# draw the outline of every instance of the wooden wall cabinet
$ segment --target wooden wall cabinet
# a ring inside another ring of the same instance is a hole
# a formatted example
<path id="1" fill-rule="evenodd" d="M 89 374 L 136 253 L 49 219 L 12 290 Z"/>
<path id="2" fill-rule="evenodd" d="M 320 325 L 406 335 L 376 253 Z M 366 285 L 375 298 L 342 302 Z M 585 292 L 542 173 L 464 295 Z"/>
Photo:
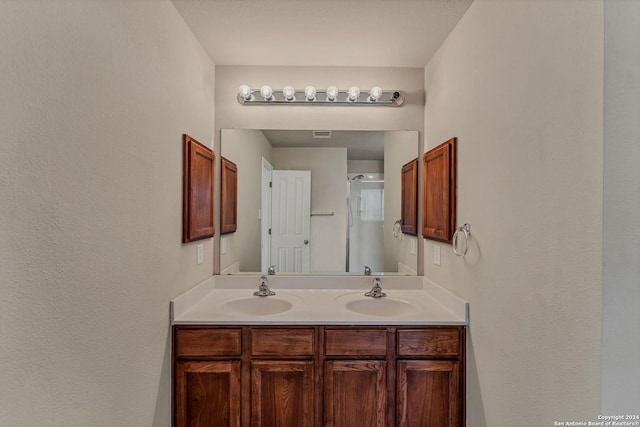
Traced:
<path id="1" fill-rule="evenodd" d="M 418 193 L 418 160 L 417 158 L 403 165 L 401 172 L 401 231 L 406 234 L 417 235 L 418 231 L 417 217 Z"/>
<path id="2" fill-rule="evenodd" d="M 423 156 L 423 191 L 422 214 L 422 234 L 424 238 L 451 243 L 455 229 L 456 213 L 456 138 L 453 138 L 426 152 Z"/>
<path id="3" fill-rule="evenodd" d="M 465 326 L 453 326 L 190 326 L 173 327 L 173 389 L 174 426 L 267 427 L 460 427 L 464 425 L 464 400 Z"/>
<path id="4" fill-rule="evenodd" d="M 231 233 L 237 231 L 237 190 L 238 170 L 236 164 L 221 156 L 221 230 L 221 234 Z"/>
<path id="5" fill-rule="evenodd" d="M 183 243 L 213 237 L 214 233 L 213 194 L 213 183 L 215 156 L 212 150 L 185 134 L 183 138 L 183 215 Z"/>

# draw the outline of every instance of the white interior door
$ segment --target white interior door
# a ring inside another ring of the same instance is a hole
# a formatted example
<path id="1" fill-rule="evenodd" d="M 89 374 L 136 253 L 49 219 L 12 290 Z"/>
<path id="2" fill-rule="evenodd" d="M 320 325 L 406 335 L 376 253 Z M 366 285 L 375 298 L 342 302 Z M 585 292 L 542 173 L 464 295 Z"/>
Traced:
<path id="1" fill-rule="evenodd" d="M 309 272 L 309 264 L 310 247 L 309 243 L 310 227 L 310 209 L 311 171 L 300 171 L 272 170 L 272 212 L 271 243 L 271 264 L 276 266 L 276 272 Z"/>
<path id="2" fill-rule="evenodd" d="M 261 223 L 261 271 L 266 273 L 271 263 L 271 236 L 269 232 L 271 224 L 271 210 L 272 190 L 271 186 L 273 166 L 264 158 L 262 159 L 261 201 L 261 210 L 259 216 Z"/>

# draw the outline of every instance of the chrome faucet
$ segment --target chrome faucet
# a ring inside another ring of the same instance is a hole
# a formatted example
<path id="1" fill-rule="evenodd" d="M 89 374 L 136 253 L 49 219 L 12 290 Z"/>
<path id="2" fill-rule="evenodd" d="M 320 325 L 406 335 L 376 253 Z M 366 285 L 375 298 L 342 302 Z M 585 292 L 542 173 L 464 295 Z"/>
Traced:
<path id="1" fill-rule="evenodd" d="M 267 277 L 263 275 L 260 279 L 260 283 L 257 291 L 252 294 L 255 296 L 263 297 L 275 295 L 275 292 L 270 290 L 268 286 L 268 281 Z"/>
<path id="2" fill-rule="evenodd" d="M 381 280 L 379 277 L 375 277 L 373 281 L 373 285 L 372 289 L 368 292 L 363 295 L 370 297 L 377 298 L 385 297 L 386 295 L 387 294 L 382 291 L 381 284 Z"/>
<path id="3" fill-rule="evenodd" d="M 268 267 L 267 274 L 270 275 L 275 275 L 276 272 L 275 267 L 277 266 L 273 265 L 270 265 L 272 266 Z"/>
<path id="4" fill-rule="evenodd" d="M 372 272 L 370 267 L 365 265 L 364 268 L 364 275 L 369 276 L 370 276 Z"/>

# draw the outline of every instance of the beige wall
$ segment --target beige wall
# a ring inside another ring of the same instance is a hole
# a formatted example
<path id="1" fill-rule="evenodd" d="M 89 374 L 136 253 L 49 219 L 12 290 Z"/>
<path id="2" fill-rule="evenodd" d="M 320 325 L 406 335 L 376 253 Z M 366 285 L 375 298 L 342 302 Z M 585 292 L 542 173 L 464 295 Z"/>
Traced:
<path id="1" fill-rule="evenodd" d="M 204 240 L 205 262 L 196 266 L 196 243 L 182 244 L 182 133 L 187 133 L 210 147 L 213 141 L 214 66 L 169 1 L 107 2 L 109 1 L 0 1 L 0 94 L 0 294 L 0 424 L 11 426 L 169 426 L 170 418 L 169 300 L 213 274 L 212 239 Z"/>
<path id="2" fill-rule="evenodd" d="M 428 241 L 424 256 L 426 276 L 471 301 L 468 373 L 468 426 L 552 425 L 555 420 L 581 420 L 598 413 L 599 397 L 602 248 L 602 1 L 476 0 L 427 69 L 328 67 L 220 67 L 216 70 L 169 1 L 105 2 L 58 1 L 0 2 L 0 45 L 5 60 L 0 61 L 0 232 L 0 419 L 7 425 L 170 425 L 170 360 L 168 330 L 168 300 L 212 274 L 213 244 L 204 239 L 205 264 L 196 266 L 196 243 L 181 245 L 181 135 L 184 131 L 210 147 L 214 140 L 218 155 L 220 128 L 367 129 L 425 130 L 427 148 L 456 135 L 459 139 L 458 223 L 471 222 L 473 242 L 466 259 L 455 258 L 444 244 L 441 268 L 430 263 L 433 245 Z M 380 86 L 407 91 L 407 105 L 397 109 L 288 108 L 241 107 L 234 98 L 240 83 L 253 85 Z M 637 317 L 618 315 L 633 298 L 624 297 L 637 281 L 637 271 L 610 264 L 605 295 L 611 342 L 619 346 L 618 328 L 636 321 Z M 610 210 L 604 219 L 612 239 L 606 249 L 617 248 L 617 236 L 630 234 L 618 228 L 638 210 L 625 192 L 609 185 L 610 196 L 624 203 L 623 220 Z M 607 358 L 602 375 L 615 388 L 636 365 L 630 346 L 629 358 Z M 621 138 L 614 133 L 606 137 L 614 160 L 607 163 L 610 171 L 636 171 L 636 164 L 622 165 L 616 161 L 633 158 L 610 143 Z M 611 31 L 621 22 L 636 24 L 634 12 L 611 9 L 607 22 Z M 638 396 L 603 389 L 603 405 L 617 409 L 618 396 Z M 638 104 L 625 101 L 608 110 L 610 121 Z M 633 117 L 623 124 L 607 122 L 633 135 Z M 618 99 L 617 87 L 609 86 L 607 101 Z M 625 177 L 612 175 L 611 185 L 628 182 Z M 424 88 L 429 93 L 424 111 Z M 216 84 L 214 133 L 214 79 Z"/>
<path id="3" fill-rule="evenodd" d="M 422 147 L 422 130 L 424 126 L 424 70 L 420 68 L 339 67 L 276 67 L 254 66 L 216 66 L 216 88 L 215 111 L 216 139 L 215 146 L 219 148 L 219 131 L 226 128 L 245 129 L 297 129 L 320 130 L 418 130 L 420 147 Z M 405 95 L 405 105 L 400 108 L 356 108 L 285 106 L 243 106 L 236 101 L 238 87 L 242 84 L 247 84 L 256 88 L 268 83 L 274 88 L 280 88 L 288 84 L 297 87 L 304 87 L 310 84 L 320 88 L 334 85 L 340 88 L 346 88 L 355 85 L 366 88 L 378 85 L 384 88 L 401 90 Z M 216 271 L 220 271 L 216 264 Z"/>
<path id="4" fill-rule="evenodd" d="M 640 212 L 640 169 L 637 164 L 640 157 L 640 123 L 638 119 L 640 115 L 640 1 L 606 1 L 604 5 L 605 80 L 604 85 L 605 108 L 604 113 L 604 211 L 603 254 L 603 326 L 602 349 L 602 413 L 629 414 L 637 413 L 640 400 L 640 340 L 637 335 L 640 330 L 640 247 L 640 224 L 637 220 Z"/>
<path id="5" fill-rule="evenodd" d="M 384 138 L 385 148 L 384 177 L 385 181 L 384 208 L 385 212 L 384 221 L 384 233 L 383 237 L 384 245 L 384 271 L 399 271 L 398 263 L 402 263 L 409 270 L 416 274 L 418 268 L 418 258 L 417 249 L 418 237 L 403 233 L 399 230 L 397 238 L 392 234 L 395 221 L 401 219 L 401 171 L 404 164 L 418 157 L 418 132 L 385 132 Z"/>
<path id="6" fill-rule="evenodd" d="M 347 173 L 384 173 L 384 160 L 347 160 Z"/>
<path id="7" fill-rule="evenodd" d="M 458 224 L 470 222 L 473 239 L 467 258 L 455 258 L 449 245 L 442 245 L 442 266 L 432 264 L 433 241 L 425 241 L 425 276 L 446 287 L 469 301 L 471 314 L 467 387 L 469 426 L 553 425 L 554 421 L 595 420 L 599 412 L 602 272 L 603 72 L 603 1 L 476 0 L 425 69 L 426 106 L 425 113 L 425 144 L 428 149 L 452 137 L 458 137 Z"/>
<path id="8" fill-rule="evenodd" d="M 273 148 L 273 163 L 274 169 L 283 170 L 311 170 L 311 199 L 310 242 L 310 272 L 344 272 L 346 263 L 346 196 L 347 152 L 346 148 Z M 313 212 L 334 212 L 333 216 L 314 216 Z"/>
<path id="9" fill-rule="evenodd" d="M 225 241 L 226 253 L 220 252 L 220 268 L 222 272 L 237 261 L 241 272 L 261 271 L 261 255 L 260 240 L 260 221 L 258 217 L 261 201 L 260 183 L 261 179 L 261 161 L 264 156 L 276 170 L 311 170 L 311 212 L 320 211 L 334 211 L 334 216 L 312 216 L 310 224 L 310 272 L 336 272 L 344 269 L 346 244 L 346 185 L 347 165 L 345 148 L 272 148 L 263 133 L 257 130 L 223 129 L 221 133 L 222 137 L 222 155 L 238 165 L 238 231 L 219 237 Z"/>
<path id="10" fill-rule="evenodd" d="M 216 71 L 216 128 L 273 129 L 346 130 L 419 130 L 423 128 L 424 88 L 424 70 L 420 68 L 339 67 L 285 67 L 217 66 Z M 238 87 L 242 84 L 247 84 L 255 89 L 267 83 L 274 88 L 281 88 L 288 84 L 298 88 L 312 85 L 322 89 L 334 85 L 342 89 L 355 85 L 364 89 L 377 85 L 387 89 L 396 89 L 405 92 L 405 105 L 400 108 L 370 108 L 282 106 L 243 106 L 236 101 Z"/>
<path id="11" fill-rule="evenodd" d="M 256 272 L 261 271 L 261 222 L 259 218 L 261 203 L 262 157 L 271 163 L 271 157 L 272 147 L 262 132 L 255 130 L 222 130 L 222 143 L 221 155 L 235 163 L 238 168 L 237 215 L 237 228 L 236 232 L 223 235 L 219 238 L 226 240 L 226 253 L 220 252 L 221 271 L 238 261 L 240 271 L 249 272 Z"/>

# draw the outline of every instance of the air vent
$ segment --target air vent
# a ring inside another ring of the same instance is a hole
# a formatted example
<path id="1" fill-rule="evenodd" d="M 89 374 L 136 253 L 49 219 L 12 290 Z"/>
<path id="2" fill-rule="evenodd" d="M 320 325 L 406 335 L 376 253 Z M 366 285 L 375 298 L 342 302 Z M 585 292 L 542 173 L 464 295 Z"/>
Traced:
<path id="1" fill-rule="evenodd" d="M 312 131 L 313 137 L 315 139 L 330 139 L 332 134 L 332 131 L 329 130 L 315 131 L 316 130 Z"/>

